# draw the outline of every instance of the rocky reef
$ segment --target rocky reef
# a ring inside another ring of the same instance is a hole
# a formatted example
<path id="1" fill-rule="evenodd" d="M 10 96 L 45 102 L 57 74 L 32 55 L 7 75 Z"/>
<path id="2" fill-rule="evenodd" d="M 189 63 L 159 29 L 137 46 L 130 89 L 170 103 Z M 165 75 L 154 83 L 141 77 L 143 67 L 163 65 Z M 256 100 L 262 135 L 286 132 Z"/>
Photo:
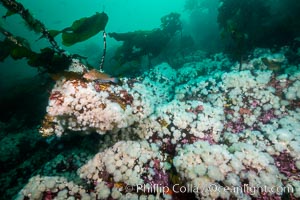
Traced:
<path id="1" fill-rule="evenodd" d="M 279 52 L 272 53 L 267 49 L 256 49 L 249 60 L 242 64 L 241 72 L 239 63 L 233 63 L 222 53 L 197 62 L 186 63 L 182 68 L 174 69 L 166 63 L 162 63 L 139 77 L 133 79 L 121 78 L 119 83 L 105 82 L 100 79 L 91 81 L 83 78 L 86 69 L 77 70 L 78 76 L 64 76 L 57 81 L 50 94 L 46 117 L 40 131 L 44 136 L 71 137 L 74 133 L 89 134 L 96 132 L 101 135 L 99 152 L 94 157 L 77 162 L 78 176 L 45 176 L 39 175 L 32 177 L 27 185 L 19 192 L 17 199 L 228 199 L 279 199 L 283 198 L 296 199 L 300 197 L 300 149 L 299 124 L 300 116 L 299 91 L 300 75 L 299 66 L 291 65 L 285 57 L 286 48 L 282 48 Z M 59 157 L 68 171 L 74 158 Z M 280 63 L 280 71 L 270 68 L 266 59 Z M 75 64 L 68 70 L 74 72 L 77 65 Z M 206 74 L 202 75 L 204 67 Z M 223 70 L 228 68 L 229 72 Z"/>

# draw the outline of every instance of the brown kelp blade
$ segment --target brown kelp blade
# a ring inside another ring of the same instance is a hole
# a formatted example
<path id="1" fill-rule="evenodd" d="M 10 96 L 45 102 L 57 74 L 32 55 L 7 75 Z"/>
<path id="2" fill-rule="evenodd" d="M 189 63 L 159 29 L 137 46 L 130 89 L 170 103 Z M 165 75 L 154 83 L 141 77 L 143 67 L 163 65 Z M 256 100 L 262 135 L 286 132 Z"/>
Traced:
<path id="1" fill-rule="evenodd" d="M 55 37 L 59 34 L 63 32 L 62 31 L 54 30 L 49 30 L 49 34 L 53 37 Z M 41 39 L 41 38 L 40 37 L 40 39 Z"/>
<path id="2" fill-rule="evenodd" d="M 30 48 L 29 42 L 24 38 L 12 35 L 11 33 L 2 27 L 0 25 L 0 33 L 5 36 L 5 39 L 2 41 L 0 41 L 0 59 L 1 63 L 5 59 L 10 55 L 13 59 L 20 59 L 25 57 L 27 58 L 31 56 L 32 56 L 33 52 Z"/>
<path id="3" fill-rule="evenodd" d="M 85 17 L 80 19 L 73 22 L 72 26 L 68 28 L 63 30 L 62 33 L 63 44 L 66 46 L 70 46 L 76 43 L 84 41 L 92 37 L 98 33 L 104 30 L 108 20 L 108 15 L 103 12 L 101 13 L 97 13 L 94 15 L 90 17 Z"/>
<path id="4" fill-rule="evenodd" d="M 4 16 L 1 17 L 4 18 L 5 20 L 5 18 L 13 15 L 16 14 L 16 13 L 10 10 L 8 10 Z"/>

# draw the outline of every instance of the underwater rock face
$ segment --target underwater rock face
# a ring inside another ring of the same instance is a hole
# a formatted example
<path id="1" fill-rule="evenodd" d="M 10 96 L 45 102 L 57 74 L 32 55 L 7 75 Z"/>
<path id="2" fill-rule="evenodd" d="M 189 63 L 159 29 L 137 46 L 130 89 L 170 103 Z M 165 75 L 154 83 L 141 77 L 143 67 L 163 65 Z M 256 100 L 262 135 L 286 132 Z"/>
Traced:
<path id="1" fill-rule="evenodd" d="M 79 169 L 78 174 L 88 186 L 66 181 L 65 177 L 33 177 L 19 194 L 17 199 L 26 199 L 35 196 L 39 199 L 65 198 L 92 199 L 156 199 L 181 199 L 190 197 L 198 199 L 279 199 L 286 195 L 292 199 L 300 198 L 300 113 L 299 94 L 300 72 L 286 62 L 282 63 L 286 73 L 280 74 L 276 71 L 270 71 L 261 59 L 268 56 L 269 51 L 261 49 L 254 52 L 253 59 L 242 65 L 242 71 L 236 71 L 237 65 L 230 62 L 226 56 L 220 54 L 197 63 L 188 63 L 176 71 L 165 63 L 155 67 L 141 77 L 134 79 L 121 79 L 120 85 L 90 81 L 77 77 L 59 79 L 51 92 L 45 123 L 41 130 L 44 135 L 58 135 L 71 134 L 75 131 L 86 133 L 97 132 L 104 135 L 106 145 L 90 160 Z M 231 72 L 221 71 L 225 67 L 231 66 Z M 201 76 L 204 66 L 209 75 Z M 180 188 L 190 190 L 181 192 Z M 209 190 L 210 186 L 218 189 Z"/>
<path id="2" fill-rule="evenodd" d="M 67 130 L 71 131 L 96 132 L 103 134 L 108 131 L 115 131 L 129 126 L 138 121 L 143 119 L 151 114 L 155 108 L 145 96 L 151 95 L 155 98 L 153 91 L 149 90 L 142 84 L 135 84 L 130 89 L 128 85 L 123 87 L 107 83 L 95 82 L 97 81 L 88 82 L 84 80 L 70 80 L 62 79 L 57 82 L 50 95 L 49 104 L 47 108 L 47 115 L 45 118 L 43 127 L 40 129 L 44 136 L 48 136 L 54 133 L 59 136 L 63 134 Z"/>
<path id="3" fill-rule="evenodd" d="M 157 145 L 149 143 L 145 141 L 140 142 L 136 141 L 122 141 L 117 143 L 112 147 L 105 150 L 105 151 L 98 154 L 91 160 L 85 165 L 80 169 L 80 177 L 87 179 L 92 182 L 97 184 L 102 182 L 106 182 L 105 185 L 110 183 L 110 177 L 116 182 L 121 182 L 127 185 L 135 185 L 153 182 L 165 184 L 168 184 L 168 178 L 165 172 L 164 157 L 160 153 Z M 163 174 L 165 177 L 164 179 Z"/>
<path id="4" fill-rule="evenodd" d="M 122 86 L 103 80 L 85 80 L 87 73 L 83 74 L 81 79 L 80 74 L 71 72 L 72 78 L 69 73 L 62 74 L 62 78 L 58 80 L 51 92 L 49 99 L 49 104 L 47 108 L 47 114 L 40 131 L 44 136 L 49 136 L 53 134 L 60 136 L 67 131 L 80 131 L 88 133 L 95 132 L 102 134 L 108 131 L 116 132 L 122 128 L 128 127 L 134 123 L 142 120 L 154 112 L 155 106 L 169 96 L 167 92 L 158 96 L 160 89 L 167 86 L 167 84 L 161 84 L 160 87 L 154 87 L 156 82 L 152 82 L 146 79 L 142 81 L 122 79 Z M 166 68 L 171 68 L 167 64 Z M 73 70 L 78 70 L 73 66 Z"/>

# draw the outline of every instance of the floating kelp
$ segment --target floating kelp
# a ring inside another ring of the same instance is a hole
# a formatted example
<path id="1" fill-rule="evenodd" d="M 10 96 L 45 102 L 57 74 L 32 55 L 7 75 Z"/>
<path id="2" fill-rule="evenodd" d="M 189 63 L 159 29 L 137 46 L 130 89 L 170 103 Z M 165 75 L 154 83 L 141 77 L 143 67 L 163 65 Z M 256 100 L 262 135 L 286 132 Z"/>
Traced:
<path id="1" fill-rule="evenodd" d="M 73 22 L 72 26 L 66 28 L 61 31 L 53 30 L 50 31 L 50 34 L 54 37 L 59 34 L 62 33 L 62 37 L 63 43 L 65 46 L 70 46 L 75 44 L 76 43 L 84 41 L 92 37 L 101 31 L 103 31 L 108 21 L 108 17 L 106 13 L 102 12 L 103 13 L 97 13 L 94 15 L 89 17 L 85 17 L 80 19 Z"/>
<path id="2" fill-rule="evenodd" d="M 0 53 L 0 61 L 4 61 L 8 56 L 10 56 L 14 59 L 20 59 L 24 57 L 28 58 L 29 57 L 33 55 L 34 53 L 30 48 L 29 43 L 24 38 L 15 36 L 13 35 L 8 31 L 1 27 L 0 28 L 0 33 L 7 37 L 2 41 L 0 41 L 0 46 L 6 48 L 1 48 Z"/>
<path id="3" fill-rule="evenodd" d="M 44 26 L 40 21 L 35 19 L 30 13 L 28 9 L 24 9 L 26 8 L 20 3 L 14 0 L 1 0 L 1 3 L 8 9 L 7 13 L 3 16 L 5 18 L 14 14 L 20 14 L 20 15 L 26 22 L 29 27 L 37 33 L 39 33 L 43 32 L 44 28 Z"/>
<path id="4" fill-rule="evenodd" d="M 28 10 L 20 3 L 13 0 L 0 0 L 4 7 L 6 7 L 8 11 L 3 17 L 4 18 L 14 14 L 18 14 L 25 20 L 28 27 L 38 33 L 42 34 L 40 38 L 47 38 L 53 48 L 45 48 L 39 53 L 33 52 L 30 48 L 17 43 L 18 41 L 15 36 L 7 35 L 7 30 L 1 30 L 1 33 L 7 37 L 4 41 L 0 41 L 0 46 L 7 46 L 10 48 L 1 48 L 0 53 L 0 62 L 10 55 L 13 59 L 28 58 L 28 64 L 35 67 L 44 67 L 49 72 L 62 70 L 71 63 L 72 58 L 78 58 L 82 59 L 83 57 L 79 55 L 71 55 L 61 48 L 54 39 L 55 36 L 62 33 L 62 41 L 65 46 L 70 46 L 76 43 L 84 41 L 104 30 L 108 20 L 108 16 L 104 12 L 96 14 L 92 16 L 82 18 L 73 22 L 72 26 L 66 28 L 61 31 L 54 30 L 50 31 L 45 27 L 43 23 L 33 17 Z M 104 31 L 104 50 L 100 65 L 100 69 L 103 68 L 106 46 L 106 35 Z"/>
<path id="5" fill-rule="evenodd" d="M 109 33 L 109 36 L 112 37 L 118 41 L 124 41 L 123 45 L 116 51 L 114 59 L 121 63 L 125 63 L 129 61 L 139 60 L 142 56 L 147 55 L 155 57 L 159 54 L 169 41 L 170 37 L 163 32 L 161 29 L 156 29 L 151 31 L 138 31 L 126 33 Z"/>
<path id="6" fill-rule="evenodd" d="M 24 58 L 28 59 L 27 63 L 31 66 L 36 67 L 42 67 L 49 72 L 56 72 L 64 69 L 68 67 L 71 62 L 71 58 L 64 54 L 57 53 L 54 49 L 50 48 L 46 48 L 42 49 L 40 53 L 35 52 L 31 49 L 27 40 L 21 37 L 15 36 L 8 31 L 0 27 L 0 33 L 6 36 L 4 40 L 0 42 L 0 46 L 6 48 L 0 48 L 0 62 L 4 61 L 9 55 L 15 60 Z"/>
<path id="7" fill-rule="evenodd" d="M 0 48 L 0 61 L 4 61 L 9 56 L 15 59 L 28 58 L 28 64 L 34 67 L 43 67 L 48 72 L 58 72 L 68 67 L 71 62 L 72 58 L 87 59 L 77 54 L 72 55 L 62 49 L 54 39 L 54 37 L 62 32 L 63 44 L 69 46 L 87 39 L 95 35 L 99 32 L 104 30 L 108 20 L 108 16 L 104 13 L 97 13 L 90 17 L 85 17 L 75 21 L 71 27 L 66 28 L 61 31 L 50 31 L 45 27 L 43 23 L 33 17 L 28 10 L 22 4 L 17 2 L 14 0 L 0 0 L 4 7 L 9 11 L 2 17 L 5 18 L 14 14 L 18 14 L 23 18 L 30 29 L 43 35 L 40 38 L 47 38 L 53 48 L 43 48 L 40 53 L 35 52 L 30 49 L 29 44 L 25 39 L 13 35 L 6 30 L 0 27 L 0 31 L 5 37 L 4 41 L 0 41 L 0 46 L 7 48 Z M 103 62 L 104 60 L 105 52 L 102 57 Z M 99 67 L 103 67 L 103 64 Z M 106 39 L 105 42 L 106 47 Z"/>
<path id="8" fill-rule="evenodd" d="M 4 19 L 5 19 L 10 16 L 15 14 L 17 14 L 11 11 L 9 9 L 4 16 L 1 17 Z"/>
<path id="9" fill-rule="evenodd" d="M 63 70 L 67 68 L 71 64 L 72 60 L 72 58 L 67 56 L 63 54 L 59 54 L 52 49 L 47 47 L 48 48 L 41 49 L 41 53 L 36 53 L 28 59 L 28 64 L 34 67 L 41 67 L 45 68 L 48 72 L 58 72 Z"/>
<path id="10" fill-rule="evenodd" d="M 122 65 L 128 62 L 136 61 L 140 62 L 142 57 L 146 55 L 152 58 L 158 56 L 167 45 L 171 39 L 177 31 L 181 30 L 181 23 L 179 19 L 180 15 L 176 13 L 172 13 L 161 18 L 161 28 L 154 29 L 149 31 L 137 31 L 125 33 L 109 33 L 108 35 L 118 41 L 123 41 L 123 45 L 117 49 L 114 58 L 118 63 L 118 64 Z"/>
<path id="11" fill-rule="evenodd" d="M 47 39 L 53 47 L 58 53 L 63 54 L 66 52 L 61 48 L 59 46 L 52 36 L 51 35 L 48 30 L 42 22 L 36 19 L 30 14 L 29 10 L 24 7 L 21 3 L 17 2 L 14 0 L 0 0 L 0 1 L 3 5 L 5 7 L 8 9 L 7 13 L 3 17 L 5 18 L 11 15 L 15 14 L 19 14 L 25 21 L 29 28 L 36 32 L 36 33 L 40 33 L 43 35 L 40 37 L 43 37 Z"/>

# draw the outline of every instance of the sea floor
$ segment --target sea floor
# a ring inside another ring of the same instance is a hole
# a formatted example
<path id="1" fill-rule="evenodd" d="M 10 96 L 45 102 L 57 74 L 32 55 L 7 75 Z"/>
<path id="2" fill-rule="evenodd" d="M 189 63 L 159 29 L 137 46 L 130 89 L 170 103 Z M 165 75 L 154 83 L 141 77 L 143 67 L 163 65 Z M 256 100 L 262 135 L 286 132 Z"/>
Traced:
<path id="1" fill-rule="evenodd" d="M 274 53 L 267 49 L 256 49 L 247 60 L 240 64 L 232 61 L 222 53 L 206 57 L 185 58 L 186 62 L 181 67 L 173 68 L 167 63 L 160 64 L 136 78 L 122 78 L 118 85 L 88 81 L 61 79 L 52 87 L 44 121 L 39 127 L 16 126 L 18 120 L 11 120 L 0 124 L 1 168 L 1 196 L 5 199 L 90 199 L 282 199 L 300 199 L 300 67 L 298 63 L 289 61 L 285 56 L 287 48 Z"/>

